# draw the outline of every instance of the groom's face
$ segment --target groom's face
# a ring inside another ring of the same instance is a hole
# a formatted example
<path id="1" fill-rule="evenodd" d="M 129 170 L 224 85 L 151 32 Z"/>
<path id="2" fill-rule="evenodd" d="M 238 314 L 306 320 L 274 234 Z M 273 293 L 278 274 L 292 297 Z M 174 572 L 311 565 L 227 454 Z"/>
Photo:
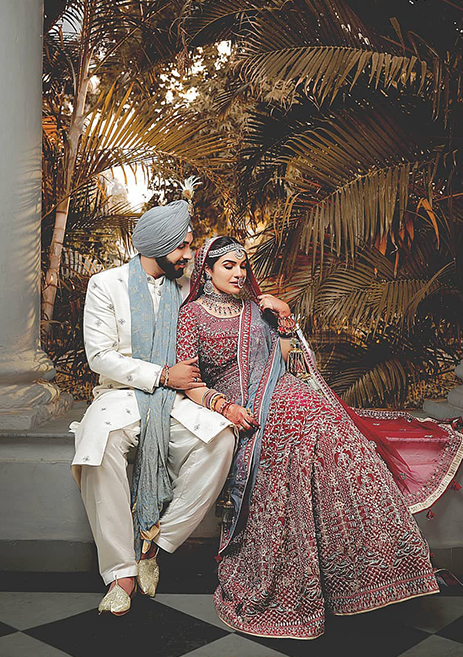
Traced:
<path id="1" fill-rule="evenodd" d="M 173 279 L 180 278 L 184 273 L 185 268 L 192 256 L 191 250 L 191 246 L 193 239 L 193 235 L 191 231 L 189 231 L 186 236 L 184 241 L 173 251 L 166 256 L 155 258 L 158 264 L 168 278 Z"/>

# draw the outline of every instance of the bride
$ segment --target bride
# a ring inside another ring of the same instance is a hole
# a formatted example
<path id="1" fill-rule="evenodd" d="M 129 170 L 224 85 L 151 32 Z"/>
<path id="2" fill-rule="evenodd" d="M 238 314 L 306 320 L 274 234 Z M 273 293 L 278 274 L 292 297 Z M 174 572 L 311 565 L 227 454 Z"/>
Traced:
<path id="1" fill-rule="evenodd" d="M 300 333 L 306 368 L 311 376 L 306 382 L 285 371 L 295 325 L 287 304 L 271 295 L 261 294 L 243 247 L 231 237 L 219 237 L 208 241 L 196 254 L 191 291 L 179 314 L 177 355 L 180 361 L 198 356 L 205 388 L 186 391 L 192 400 L 225 416 L 237 426 L 239 435 L 225 506 L 232 511 L 223 529 L 220 548 L 219 585 L 213 598 L 220 619 L 238 631 L 266 637 L 315 638 L 324 632 L 325 610 L 337 615 L 361 613 L 418 596 L 439 592 L 429 557 L 429 549 L 411 514 L 429 507 L 447 489 L 463 456 L 462 435 L 433 421 L 421 422 L 403 413 L 355 412 L 335 396 L 316 369 L 314 358 Z"/>

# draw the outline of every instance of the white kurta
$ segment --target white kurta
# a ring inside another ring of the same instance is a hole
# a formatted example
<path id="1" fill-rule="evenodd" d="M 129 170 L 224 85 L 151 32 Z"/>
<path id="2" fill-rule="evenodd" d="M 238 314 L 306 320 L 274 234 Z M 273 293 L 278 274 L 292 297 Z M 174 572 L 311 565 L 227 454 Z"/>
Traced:
<path id="1" fill-rule="evenodd" d="M 101 465 L 109 433 L 138 421 L 140 417 L 134 389 L 139 388 L 149 393 L 158 385 L 163 363 L 153 364 L 132 357 L 130 303 L 128 289 L 129 264 L 103 271 L 91 277 L 88 287 L 84 315 L 84 342 L 90 368 L 100 374 L 99 384 L 94 390 L 95 399 L 89 407 L 80 423 L 73 423 L 69 429 L 75 433 L 76 453 L 73 461 L 74 471 L 82 465 Z M 171 416 L 202 441 L 207 443 L 220 433 L 226 426 L 234 426 L 222 416 L 194 403 L 178 392 Z M 157 315 L 164 277 L 156 279 L 147 275 L 155 316 Z M 184 299 L 188 295 L 189 281 L 185 277 L 177 281 Z"/>

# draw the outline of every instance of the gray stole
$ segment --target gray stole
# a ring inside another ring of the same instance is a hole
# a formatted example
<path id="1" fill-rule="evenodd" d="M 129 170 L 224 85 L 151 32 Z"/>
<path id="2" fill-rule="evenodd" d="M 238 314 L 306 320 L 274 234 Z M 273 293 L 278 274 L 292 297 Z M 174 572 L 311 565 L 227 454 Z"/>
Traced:
<path id="1" fill-rule="evenodd" d="M 134 468 L 132 487 L 132 501 L 136 558 L 140 559 L 142 542 L 141 531 L 149 531 L 158 521 L 163 508 L 172 500 L 172 487 L 167 468 L 167 460 L 170 432 L 170 415 L 177 391 L 157 386 L 151 394 L 138 389 L 134 389 L 141 419 L 141 430 Z M 136 255 L 129 263 L 128 291 L 130 300 L 132 353 L 133 357 L 147 362 L 171 366 L 176 363 L 176 340 L 178 313 L 181 303 L 181 294 L 176 282 L 165 277 L 162 289 L 157 319 L 154 315 L 153 304 L 147 281 L 147 276 L 141 265 L 140 256 Z"/>

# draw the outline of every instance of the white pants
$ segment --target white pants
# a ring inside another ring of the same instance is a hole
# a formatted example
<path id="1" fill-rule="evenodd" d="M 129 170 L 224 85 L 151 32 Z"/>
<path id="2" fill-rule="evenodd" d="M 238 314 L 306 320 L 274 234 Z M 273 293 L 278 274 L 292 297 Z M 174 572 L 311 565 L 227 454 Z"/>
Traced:
<path id="1" fill-rule="evenodd" d="M 110 433 L 102 463 L 98 466 L 82 466 L 81 494 L 97 548 L 100 572 L 105 584 L 124 577 L 136 576 L 137 564 L 135 560 L 133 526 L 130 499 L 130 490 L 127 474 L 127 452 L 138 444 L 139 422 Z M 226 428 L 209 443 L 204 443 L 171 417 L 171 431 L 168 458 L 168 468 L 173 487 L 173 498 L 160 521 L 160 532 L 154 541 L 167 552 L 174 552 L 197 527 L 215 501 L 226 480 L 233 456 L 235 440 L 234 433 L 230 428 Z"/>

